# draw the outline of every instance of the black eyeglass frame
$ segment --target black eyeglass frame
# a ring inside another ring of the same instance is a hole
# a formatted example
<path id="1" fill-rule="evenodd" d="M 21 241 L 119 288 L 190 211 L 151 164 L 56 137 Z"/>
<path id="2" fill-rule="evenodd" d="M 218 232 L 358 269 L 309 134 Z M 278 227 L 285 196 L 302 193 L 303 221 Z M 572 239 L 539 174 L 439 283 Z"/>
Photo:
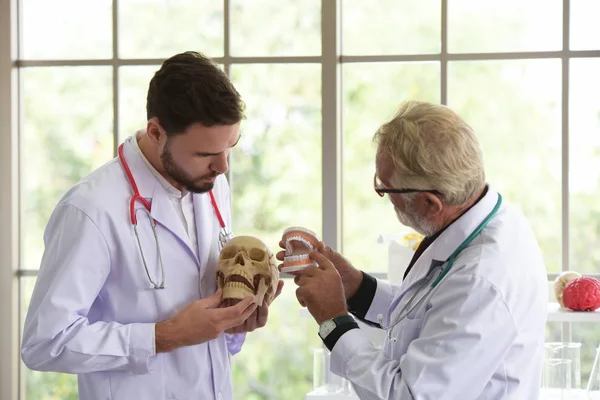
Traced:
<path id="1" fill-rule="evenodd" d="M 444 195 L 440 191 L 433 189 L 418 189 L 406 188 L 402 189 L 390 188 L 382 188 L 378 187 L 377 182 L 377 177 L 375 173 L 374 178 L 374 190 L 380 197 L 384 197 L 385 194 L 397 194 L 420 193 L 424 193 L 422 192 L 430 193 L 438 195 Z"/>

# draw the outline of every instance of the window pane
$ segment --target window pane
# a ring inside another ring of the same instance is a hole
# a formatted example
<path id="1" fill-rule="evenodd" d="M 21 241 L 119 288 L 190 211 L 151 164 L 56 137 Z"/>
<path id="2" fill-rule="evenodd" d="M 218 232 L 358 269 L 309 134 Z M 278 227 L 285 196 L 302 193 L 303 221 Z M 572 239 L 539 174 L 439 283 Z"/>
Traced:
<path id="1" fill-rule="evenodd" d="M 232 66 L 232 79 L 247 106 L 247 120 L 242 121 L 240 142 L 231 155 L 231 168 L 233 199 L 233 223 L 237 233 L 251 234 L 263 238 L 274 250 L 278 250 L 278 245 L 283 229 L 293 225 L 305 226 L 321 236 L 321 162 L 320 65 L 283 64 L 279 65 L 248 65 Z"/>
<path id="2" fill-rule="evenodd" d="M 453 62 L 449 66 L 449 104 L 474 128 L 483 150 L 486 170 L 486 177 L 492 188 L 499 191 L 505 199 L 516 204 L 523 212 L 532 225 L 543 253 L 548 271 L 557 272 L 561 266 L 561 111 L 561 69 L 560 60 L 516 60 L 508 61 Z"/>
<path id="3" fill-rule="evenodd" d="M 388 258 L 387 245 L 380 245 L 377 240 L 379 236 L 413 231 L 400 224 L 396 217 L 393 207 L 387 197 L 381 198 L 373 191 L 373 178 L 375 170 L 375 155 L 376 147 L 372 140 L 374 134 L 379 127 L 393 117 L 399 105 L 405 100 L 414 99 L 439 102 L 440 84 L 438 63 L 382 63 L 378 64 L 344 64 L 343 83 L 343 127 L 344 131 L 343 166 L 343 252 L 357 268 L 373 272 L 388 272 Z"/>
<path id="4" fill-rule="evenodd" d="M 313 349 L 322 347 L 322 342 L 317 334 L 318 326 L 314 320 L 300 315 L 300 307 L 295 295 L 295 286 L 294 281 L 287 279 L 282 293 L 272 304 L 269 311 L 269 321 L 265 327 L 248 334 L 245 344 L 240 353 L 232 357 L 233 389 L 235 399 L 267 399 L 290 400 L 304 399 L 304 395 L 312 390 L 313 358 Z"/>
<path id="5" fill-rule="evenodd" d="M 198 51 L 210 57 L 223 56 L 223 2 L 211 0 L 190 0 L 168 1 L 144 0 L 120 0 L 118 4 L 119 20 L 119 57 L 124 58 L 167 58 L 175 54 L 189 50 Z"/>
<path id="6" fill-rule="evenodd" d="M 25 59 L 99 59 L 112 57 L 112 1 L 108 0 L 92 1 L 68 0 L 22 0 L 22 45 L 21 56 Z"/>
<path id="7" fill-rule="evenodd" d="M 288 2 L 284 5 L 278 0 L 261 0 L 257 1 L 231 0 L 231 53 L 235 56 L 315 56 L 321 54 L 321 0 L 305 0 L 294 2 Z"/>
<path id="8" fill-rule="evenodd" d="M 343 0 L 341 12 L 342 18 L 342 53 L 348 55 L 369 55 L 412 54 L 438 53 L 440 49 L 441 27 L 441 0 L 406 1 L 388 0 L 367 1 Z"/>
<path id="9" fill-rule="evenodd" d="M 464 0 L 450 0 L 448 11 L 448 47 L 450 53 L 473 52 L 502 52 L 558 50 L 562 49 L 562 0 L 509 0 L 500 2 L 496 1 Z"/>
<path id="10" fill-rule="evenodd" d="M 78 400 L 77 375 L 51 372 L 47 372 L 33 371 L 29 369 L 21 362 L 21 369 L 25 383 L 25 398 L 28 400 L 48 400 L 52 399 L 71 400 Z M 35 284 L 36 278 L 32 277 L 25 277 L 20 279 L 20 297 L 22 314 L 20 325 L 22 329 L 32 292 Z"/>
<path id="11" fill-rule="evenodd" d="M 59 200 L 79 179 L 110 159 L 113 154 L 112 72 L 110 67 L 43 67 L 22 69 L 23 99 L 23 130 L 21 140 L 21 207 L 22 211 L 21 228 L 21 268 L 38 269 L 43 249 L 43 232 L 51 213 Z"/>
<path id="12" fill-rule="evenodd" d="M 146 101 L 149 84 L 154 74 L 160 67 L 160 65 L 153 65 L 149 66 L 127 66 L 119 68 L 119 143 L 121 143 L 128 137 L 133 135 L 137 130 L 145 128 L 147 120 L 146 113 Z"/>
<path id="13" fill-rule="evenodd" d="M 569 160 L 569 189 L 570 201 L 569 206 L 570 236 L 570 269 L 583 272 L 600 272 L 600 249 L 598 245 L 600 241 L 600 203 L 597 198 L 600 191 L 600 100 L 597 95 L 600 91 L 600 59 L 573 59 L 571 63 L 570 77 Z"/>
<path id="14" fill-rule="evenodd" d="M 600 49 L 600 24 L 598 24 L 598 17 L 600 14 L 600 2 L 597 0 L 575 0 L 570 2 L 570 50 L 596 50 Z"/>
<path id="15" fill-rule="evenodd" d="M 231 67 L 232 79 L 247 106 L 247 119 L 242 121 L 240 142 L 231 153 L 231 172 L 233 219 L 233 232 L 238 235 L 252 235 L 260 238 L 275 252 L 279 251 L 278 243 L 285 228 L 297 225 L 311 229 L 321 236 L 322 225 L 321 133 L 320 66 L 309 64 L 235 65 Z M 236 395 L 236 398 L 266 398 L 263 392 L 267 386 L 277 399 L 297 399 L 300 394 L 310 391 L 310 376 L 312 369 L 311 349 L 300 340 L 306 334 L 297 327 L 298 308 L 293 281 L 287 280 L 283 296 L 276 300 L 275 319 L 270 321 L 268 330 L 250 336 L 244 348 L 243 362 L 238 363 L 234 383 L 235 390 L 248 390 L 255 394 Z M 264 350 L 277 348 L 276 352 Z"/>

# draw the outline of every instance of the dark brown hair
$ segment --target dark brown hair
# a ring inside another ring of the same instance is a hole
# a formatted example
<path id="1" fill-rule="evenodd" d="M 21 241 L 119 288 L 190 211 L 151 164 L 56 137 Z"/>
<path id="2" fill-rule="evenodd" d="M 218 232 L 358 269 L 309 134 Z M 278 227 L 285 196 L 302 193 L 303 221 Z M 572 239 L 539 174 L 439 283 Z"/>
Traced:
<path id="1" fill-rule="evenodd" d="M 156 117 L 169 136 L 180 134 L 191 124 L 198 123 L 208 127 L 218 125 L 233 125 L 243 119 L 245 105 L 237 91 L 225 73 L 211 60 L 202 54 L 197 52 L 188 51 L 176 55 L 166 60 L 155 74 L 149 85 L 146 108 L 148 120 Z"/>

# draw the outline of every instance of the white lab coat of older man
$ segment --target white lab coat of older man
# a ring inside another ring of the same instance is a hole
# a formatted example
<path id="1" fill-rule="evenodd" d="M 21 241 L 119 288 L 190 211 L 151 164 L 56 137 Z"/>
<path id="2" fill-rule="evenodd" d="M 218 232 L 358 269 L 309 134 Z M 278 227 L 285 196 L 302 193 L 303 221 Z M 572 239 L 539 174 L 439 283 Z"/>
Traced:
<path id="1" fill-rule="evenodd" d="M 418 303 L 440 271 L 444 262 L 492 211 L 500 198 L 497 192 L 489 190 L 476 204 L 440 234 L 418 259 L 401 285 L 392 285 L 366 275 L 361 287 L 349 304 L 367 301 L 366 312 L 352 310 L 357 317 L 376 323 L 382 317 L 383 326 L 395 325 L 390 329 L 382 350 L 375 348 L 361 329 L 350 329 L 338 339 L 331 352 L 331 371 L 351 381 L 360 400 L 386 399 L 391 400 L 521 399 L 533 400 L 539 397 L 547 305 L 547 280 L 546 271 L 533 232 L 523 215 L 505 201 L 484 229 L 456 258 L 450 271 L 422 302 Z M 410 300 L 418 306 L 411 310 Z"/>

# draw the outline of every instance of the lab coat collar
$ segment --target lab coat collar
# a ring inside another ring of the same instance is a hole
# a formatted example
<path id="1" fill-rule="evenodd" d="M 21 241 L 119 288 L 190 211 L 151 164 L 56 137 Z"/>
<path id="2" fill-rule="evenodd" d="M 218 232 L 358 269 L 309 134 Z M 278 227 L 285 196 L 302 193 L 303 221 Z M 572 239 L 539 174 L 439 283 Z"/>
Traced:
<path id="1" fill-rule="evenodd" d="M 155 187 L 158 183 L 151 171 L 145 164 L 144 160 L 141 157 L 135 150 L 133 141 L 137 140 L 135 135 L 127 138 L 123 144 L 123 151 L 126 163 L 128 164 L 133 176 L 141 197 L 148 199 L 146 200 L 152 199 Z"/>
<path id="2" fill-rule="evenodd" d="M 172 198 L 180 200 L 189 193 L 185 190 L 181 191 L 177 189 L 162 176 L 151 164 L 143 154 L 139 146 L 138 141 L 141 136 L 145 134 L 145 130 L 143 129 L 136 132 L 135 136 L 135 140 L 128 141 L 132 147 L 140 157 L 146 166 L 152 174 L 159 182 L 171 199 Z"/>
<path id="3" fill-rule="evenodd" d="M 159 223 L 176 235 L 179 239 L 188 249 L 193 256 L 193 250 L 189 247 L 187 235 L 166 191 L 147 166 L 142 158 L 135 150 L 131 141 L 137 140 L 135 135 L 126 139 L 124 143 L 123 150 L 124 155 L 137 185 L 140 195 L 151 203 L 151 211 L 150 215 Z M 141 203 L 137 202 L 135 209 L 143 207 Z"/>
<path id="4" fill-rule="evenodd" d="M 421 255 L 406 278 L 402 281 L 402 285 L 399 294 L 400 297 L 415 284 L 423 279 L 432 270 L 444 264 L 449 257 L 488 215 L 495 206 L 498 199 L 498 193 L 488 188 L 486 195 L 470 209 L 445 229 Z"/>
<path id="5" fill-rule="evenodd" d="M 488 187 L 487 193 L 472 207 L 449 226 L 442 233 L 432 244 L 432 257 L 434 261 L 445 262 L 450 256 L 489 214 L 497 204 L 499 194 Z"/>

